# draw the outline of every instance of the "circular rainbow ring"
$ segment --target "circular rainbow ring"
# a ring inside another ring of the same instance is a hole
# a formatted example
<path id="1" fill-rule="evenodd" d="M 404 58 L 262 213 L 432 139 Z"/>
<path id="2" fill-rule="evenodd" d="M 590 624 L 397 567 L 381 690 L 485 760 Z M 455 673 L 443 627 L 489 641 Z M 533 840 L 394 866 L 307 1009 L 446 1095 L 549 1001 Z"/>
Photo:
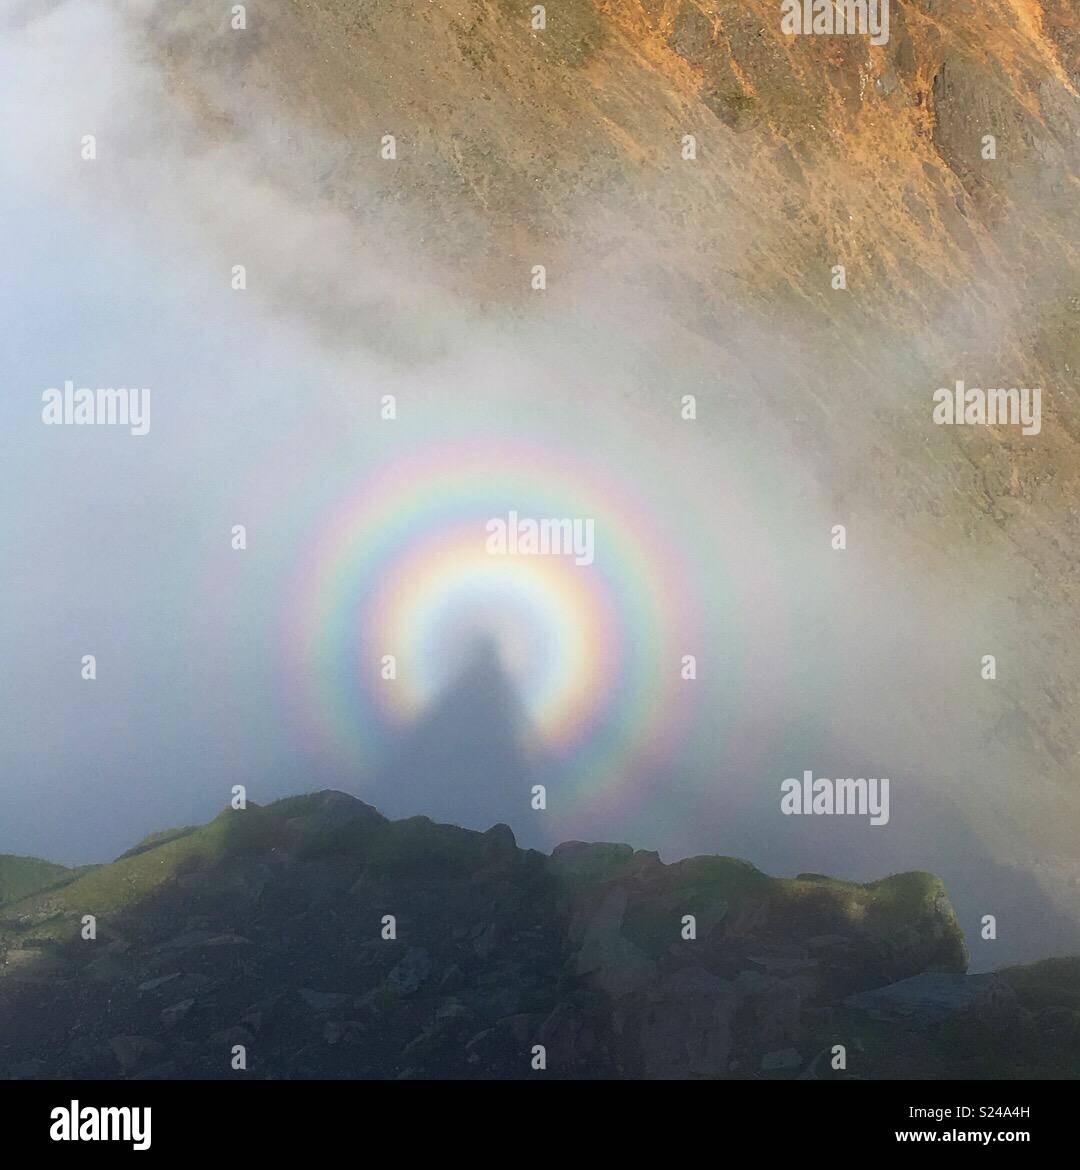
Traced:
<path id="1" fill-rule="evenodd" d="M 309 717 L 321 741 L 352 761 L 371 762 L 453 679 L 469 637 L 482 634 L 494 639 L 539 743 L 592 790 L 664 757 L 687 723 L 695 687 L 681 679 L 680 666 L 698 617 L 690 574 L 644 506 L 622 486 L 534 445 L 445 443 L 392 460 L 366 479 L 335 509 L 313 540 L 297 574 L 298 606 L 293 652 L 309 691 Z M 488 551 L 488 521 L 507 518 L 512 510 L 522 518 L 594 520 L 595 556 L 592 564 L 577 564 L 572 554 L 499 555 Z M 385 654 L 396 658 L 396 679 L 384 679 L 381 668 Z"/>

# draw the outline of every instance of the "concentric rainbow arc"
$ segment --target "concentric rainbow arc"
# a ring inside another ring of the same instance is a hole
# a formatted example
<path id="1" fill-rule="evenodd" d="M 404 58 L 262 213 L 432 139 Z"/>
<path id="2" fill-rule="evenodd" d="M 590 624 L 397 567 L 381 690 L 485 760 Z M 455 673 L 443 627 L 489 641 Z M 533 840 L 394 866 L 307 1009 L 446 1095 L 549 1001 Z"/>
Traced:
<path id="1" fill-rule="evenodd" d="M 680 676 L 680 660 L 697 617 L 692 578 L 647 510 L 626 488 L 535 446 L 450 443 L 398 458 L 358 484 L 320 529 L 297 575 L 295 655 L 310 686 L 310 717 L 323 744 L 333 745 L 347 760 L 370 762 L 453 680 L 469 637 L 481 633 L 494 638 L 540 743 L 581 784 L 598 789 L 650 761 L 662 759 L 686 723 L 695 688 Z M 487 522 L 515 511 L 522 517 L 594 519 L 595 562 L 581 566 L 569 555 L 493 555 L 487 551 Z M 380 669 L 384 655 L 395 656 L 397 679 L 385 680 Z"/>

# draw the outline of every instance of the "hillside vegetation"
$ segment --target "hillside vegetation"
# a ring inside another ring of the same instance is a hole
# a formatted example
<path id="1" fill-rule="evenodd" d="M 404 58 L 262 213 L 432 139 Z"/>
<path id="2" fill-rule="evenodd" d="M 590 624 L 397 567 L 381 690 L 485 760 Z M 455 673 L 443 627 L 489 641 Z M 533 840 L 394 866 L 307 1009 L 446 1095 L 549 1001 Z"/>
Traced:
<path id="1" fill-rule="evenodd" d="M 967 976 L 965 944 L 942 884 L 929 874 L 901 874 L 863 885 L 812 875 L 776 880 L 739 859 L 701 856 L 665 866 L 656 854 L 617 844 L 564 843 L 549 856 L 518 848 L 506 825 L 478 833 L 418 817 L 394 822 L 344 793 L 324 792 L 223 813 L 214 821 L 4 907 L 0 913 L 0 1072 L 9 1076 L 288 1077 L 513 1077 L 530 1075 L 533 1044 L 545 1046 L 549 1076 L 874 1078 L 920 1067 L 919 1076 L 1078 1075 L 1077 960 L 1061 960 L 986 976 Z M 850 1054 L 846 1069 L 833 1069 L 829 1054 L 836 1043 Z M 246 1070 L 230 1065 L 236 1044 L 246 1051 Z"/>

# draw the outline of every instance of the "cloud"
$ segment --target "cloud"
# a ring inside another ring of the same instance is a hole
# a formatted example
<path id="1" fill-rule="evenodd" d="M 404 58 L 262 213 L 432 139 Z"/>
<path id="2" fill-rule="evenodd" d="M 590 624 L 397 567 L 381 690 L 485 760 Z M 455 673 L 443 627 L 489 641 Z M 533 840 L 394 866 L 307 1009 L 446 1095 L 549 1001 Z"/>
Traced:
<path id="1" fill-rule="evenodd" d="M 546 821 L 498 787 L 500 769 L 514 769 L 511 745 L 488 746 L 470 786 L 466 743 L 448 763 L 430 737 L 469 696 L 445 697 L 394 765 L 399 780 L 384 790 L 390 814 L 429 810 L 478 827 L 506 818 L 524 841 L 549 846 L 562 836 L 623 838 L 673 857 L 704 851 L 739 852 L 777 873 L 811 869 L 869 878 L 888 868 L 934 868 L 965 888 L 967 925 L 989 889 L 1017 888 L 1011 865 L 1037 850 L 1045 795 L 1017 790 L 1022 744 L 984 745 L 1003 708 L 977 676 L 990 612 L 1010 566 L 990 549 L 981 578 L 914 542 L 873 482 L 921 468 L 909 451 L 891 452 L 888 410 L 919 396 L 925 358 L 887 348 L 864 414 L 848 408 L 855 370 L 835 368 L 797 319 L 784 334 L 744 306 L 718 337 L 673 324 L 671 305 L 623 259 L 594 278 L 577 273 L 578 298 L 530 318 L 511 306 L 483 308 L 447 295 L 417 243 L 432 227 L 394 208 L 385 234 L 319 200 L 317 179 L 341 148 L 252 94 L 243 125 L 215 129 L 142 39 L 141 22 L 156 6 L 86 3 L 10 9 L 0 68 L 4 147 L 0 206 L 20 287 L 0 308 L 0 327 L 10 342 L 0 420 L 6 485 L 0 519 L 18 554 L 0 567 L 8 629 L 0 696 L 7 712 L 0 849 L 72 861 L 103 860 L 157 827 L 209 818 L 241 782 L 255 801 L 326 785 L 368 793 L 374 776 L 350 768 L 312 732 L 295 696 L 305 683 L 286 648 L 287 584 L 329 509 L 385 463 L 456 437 L 493 445 L 520 434 L 638 491 L 676 551 L 678 572 L 706 601 L 692 649 L 700 662 L 696 723 L 672 760 L 640 762 L 614 802 L 558 806 Z M 809 768 L 823 775 L 890 775 L 893 811 L 886 844 L 845 822 L 796 832 L 779 811 L 780 782 Z M 95 386 L 138 384 L 153 389 L 154 429 L 145 437 L 40 426 L 40 393 L 69 379 Z M 377 411 L 385 393 L 402 404 L 398 422 L 383 425 Z M 227 543 L 233 524 L 246 524 L 251 545 L 239 555 Z M 98 680 L 84 683 L 77 666 L 85 652 L 98 657 Z M 1038 954 L 1059 944 L 1032 931 L 1021 945 Z M 699 396 L 699 421 L 680 418 L 682 395 Z M 931 472 L 910 489 L 932 497 L 944 483 Z M 833 524 L 848 525 L 847 552 L 829 547 Z M 80 157 L 83 134 L 96 137 L 96 160 Z M 246 268 L 246 290 L 231 287 L 236 264 Z"/>

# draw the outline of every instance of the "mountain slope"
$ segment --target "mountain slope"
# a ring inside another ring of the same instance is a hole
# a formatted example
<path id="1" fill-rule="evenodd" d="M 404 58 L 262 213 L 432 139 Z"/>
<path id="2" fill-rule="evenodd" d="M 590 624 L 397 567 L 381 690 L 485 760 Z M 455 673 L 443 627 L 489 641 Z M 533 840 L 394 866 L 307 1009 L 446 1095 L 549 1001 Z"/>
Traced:
<path id="1" fill-rule="evenodd" d="M 80 871 L 35 858 L 0 854 L 0 906 L 26 897 L 36 892 L 74 879 Z"/>
<path id="2" fill-rule="evenodd" d="M 545 29 L 530 27 L 531 6 L 505 0 L 384 5 L 354 0 L 300 0 L 251 11 L 247 30 L 231 31 L 224 10 L 208 1 L 156 11 L 143 26 L 146 48 L 165 71 L 171 98 L 222 156 L 265 188 L 328 216 L 289 234 L 268 229 L 273 220 L 213 215 L 207 227 L 264 272 L 260 295 L 317 330 L 329 348 L 351 355 L 371 349 L 406 368 L 431 362 L 488 326 L 582 360 L 602 353 L 608 417 L 623 411 L 675 448 L 672 403 L 685 388 L 699 394 L 701 443 L 736 465 L 765 451 L 809 471 L 825 509 L 857 531 L 866 561 L 925 583 L 928 606 L 957 607 L 952 622 L 979 621 L 969 636 L 1012 666 L 997 685 L 921 688 L 889 721 L 898 751 L 928 750 L 906 770 L 940 776 L 942 727 L 958 758 L 953 797 L 996 855 L 1043 878 L 1045 857 L 1072 873 L 1080 815 L 1077 660 L 1080 439 L 1076 372 L 1080 365 L 1080 268 L 1074 224 L 1080 216 L 1080 122 L 1076 7 L 1061 0 L 894 0 L 889 43 L 875 47 L 866 37 L 784 37 L 775 0 L 580 0 L 548 7 Z M 1042 388 L 1043 431 L 1026 439 L 1009 427 L 934 427 L 931 394 L 956 382 Z M 529 288 L 534 264 L 548 269 L 542 298 Z M 1050 879 L 1051 894 L 1065 911 L 1068 880 Z M 396 158 L 379 156 L 385 134 L 396 137 Z M 833 288 L 834 266 L 845 267 L 846 289 Z M 318 241 L 332 228 L 333 257 Z"/>
<path id="3" fill-rule="evenodd" d="M 518 849 L 505 825 L 480 834 L 418 818 L 394 822 L 343 793 L 325 792 L 222 814 L 213 822 L 7 907 L 0 913 L 0 1074 L 26 1076 L 231 1076 L 235 1045 L 244 1047 L 249 1077 L 530 1076 L 534 1044 L 544 1045 L 549 1076 L 828 1076 L 831 1044 L 844 1044 L 851 1056 L 845 1076 L 882 1076 L 918 1056 L 941 1076 L 969 1068 L 970 1053 L 979 1053 L 984 1077 L 1021 1069 L 1033 1076 L 1075 1070 L 1077 1009 L 1069 963 L 968 978 L 964 942 L 941 884 L 928 874 L 903 874 L 863 886 L 812 875 L 779 881 L 733 858 L 699 857 L 670 865 L 625 845 L 566 843 L 549 856 Z M 936 1039 L 943 1028 L 967 1030 L 969 1042 L 957 1053 Z M 96 916 L 96 939 L 82 938 L 85 914 Z"/>

